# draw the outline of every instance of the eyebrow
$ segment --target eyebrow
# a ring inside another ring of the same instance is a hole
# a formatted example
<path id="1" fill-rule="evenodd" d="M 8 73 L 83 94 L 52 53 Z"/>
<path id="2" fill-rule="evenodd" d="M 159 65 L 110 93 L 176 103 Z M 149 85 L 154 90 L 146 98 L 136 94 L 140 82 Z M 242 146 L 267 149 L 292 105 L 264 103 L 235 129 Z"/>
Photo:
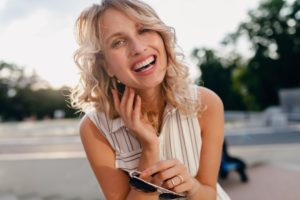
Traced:
<path id="1" fill-rule="evenodd" d="M 109 42 L 109 41 L 115 37 L 121 36 L 125 35 L 121 32 L 118 32 L 114 33 L 105 39 L 105 41 Z"/>
<path id="2" fill-rule="evenodd" d="M 112 38 L 120 36 L 123 36 L 125 34 L 123 32 L 119 31 L 120 32 L 116 32 L 111 35 L 105 39 L 105 40 L 109 42 Z M 138 23 L 136 23 L 135 26 L 137 28 L 143 27 L 143 25 Z"/>

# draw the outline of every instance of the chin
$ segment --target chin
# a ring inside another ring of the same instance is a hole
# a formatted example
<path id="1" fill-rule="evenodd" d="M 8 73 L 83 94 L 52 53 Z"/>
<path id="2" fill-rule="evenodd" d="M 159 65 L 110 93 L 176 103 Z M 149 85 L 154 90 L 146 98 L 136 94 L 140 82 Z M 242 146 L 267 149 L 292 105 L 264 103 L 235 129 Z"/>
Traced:
<path id="1" fill-rule="evenodd" d="M 158 80 L 156 80 L 150 84 L 149 84 L 147 88 L 155 88 L 162 85 L 162 84 L 164 80 L 164 78 Z"/>

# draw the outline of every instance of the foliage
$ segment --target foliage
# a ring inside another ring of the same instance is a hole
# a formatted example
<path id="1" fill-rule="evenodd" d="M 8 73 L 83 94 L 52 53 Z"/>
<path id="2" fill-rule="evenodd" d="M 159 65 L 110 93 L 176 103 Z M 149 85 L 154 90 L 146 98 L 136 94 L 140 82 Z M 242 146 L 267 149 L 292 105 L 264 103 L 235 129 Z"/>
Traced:
<path id="1" fill-rule="evenodd" d="M 26 75 L 24 69 L 13 64 L 6 63 L 4 62 L 0 62 L 0 116 L 2 120 L 23 120 L 30 117 L 36 119 L 53 118 L 55 114 L 59 109 L 65 113 L 65 117 L 75 117 L 74 113 L 75 111 L 68 107 L 66 100 L 67 100 L 67 96 L 62 93 L 68 89 L 66 88 L 62 88 L 58 90 L 51 89 L 49 85 L 44 81 L 39 78 L 36 74 Z"/>
<path id="2" fill-rule="evenodd" d="M 211 89 L 218 94 L 223 101 L 226 110 L 242 110 L 246 109 L 244 102 L 242 101 L 242 97 L 239 92 L 240 90 L 239 85 L 236 81 L 234 77 L 234 73 L 239 69 L 244 68 L 240 63 L 239 57 L 235 57 L 230 59 L 225 59 L 218 57 L 214 51 L 210 49 L 206 49 L 195 49 L 192 54 L 193 58 L 198 59 L 198 64 L 202 73 L 201 79 L 199 78 L 197 83 Z"/>
<path id="3" fill-rule="evenodd" d="M 279 103 L 278 96 L 279 89 L 296 87 L 300 87 L 300 79 L 298 78 L 300 71 L 300 0 L 296 0 L 292 2 L 281 0 L 269 0 L 267 1 L 262 1 L 257 9 L 249 11 L 249 20 L 240 24 L 238 30 L 234 33 L 228 35 L 224 40 L 224 45 L 235 45 L 242 38 L 246 36 L 249 40 L 252 46 L 252 50 L 255 54 L 245 63 L 246 67 L 242 68 L 236 66 L 230 71 L 231 81 L 223 82 L 218 82 L 217 87 L 221 90 L 225 84 L 237 83 L 231 87 L 238 89 L 238 93 L 242 98 L 247 109 L 254 110 L 260 110 L 272 105 L 276 105 Z M 219 72 L 224 76 L 228 75 L 229 65 L 221 66 Z M 203 62 L 199 66 L 201 70 L 209 63 Z M 207 75 L 203 71 L 203 78 Z M 214 77 L 222 75 L 213 74 Z M 206 86 L 210 84 L 206 80 Z M 210 69 L 212 73 L 214 69 Z M 229 89 L 227 92 L 231 92 Z"/>

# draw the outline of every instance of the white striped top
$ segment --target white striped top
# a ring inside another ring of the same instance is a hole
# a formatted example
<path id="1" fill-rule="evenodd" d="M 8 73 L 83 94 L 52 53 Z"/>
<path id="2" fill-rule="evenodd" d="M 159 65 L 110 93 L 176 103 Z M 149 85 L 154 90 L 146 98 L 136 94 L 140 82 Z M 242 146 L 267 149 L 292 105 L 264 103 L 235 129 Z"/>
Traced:
<path id="1" fill-rule="evenodd" d="M 185 115 L 180 112 L 180 111 L 169 104 L 167 104 L 163 114 L 163 121 L 159 138 L 160 142 L 160 160 L 171 159 L 176 159 L 185 164 L 192 176 L 196 176 L 199 166 L 200 154 L 202 142 L 201 137 L 201 129 L 198 121 L 197 114 Z M 129 170 L 137 169 L 142 150 L 142 146 L 138 139 L 126 129 L 121 118 L 111 119 L 102 112 L 91 111 L 86 113 L 87 115 L 95 125 L 103 134 L 114 150 L 116 155 L 116 159 L 115 164 L 117 169 L 118 168 Z M 218 184 L 217 187 L 218 195 L 218 199 L 223 200 L 230 199 Z M 197 98 L 198 89 L 196 86 L 191 88 L 191 98 Z"/>

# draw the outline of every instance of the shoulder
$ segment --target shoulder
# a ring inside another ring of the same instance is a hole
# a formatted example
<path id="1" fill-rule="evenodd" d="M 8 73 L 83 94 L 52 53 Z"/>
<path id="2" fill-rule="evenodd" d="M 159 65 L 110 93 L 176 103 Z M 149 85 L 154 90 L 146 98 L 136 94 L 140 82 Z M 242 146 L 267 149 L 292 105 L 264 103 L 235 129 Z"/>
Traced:
<path id="1" fill-rule="evenodd" d="M 79 131 L 80 129 L 80 135 L 83 136 L 81 135 L 87 132 L 91 131 L 95 128 L 96 128 L 94 124 L 90 118 L 86 115 L 81 119 L 79 126 L 80 127 Z"/>
<path id="2" fill-rule="evenodd" d="M 95 110 L 93 110 L 88 112 L 87 112 L 82 120 L 82 124 L 83 128 L 86 126 L 94 128 L 96 128 L 106 137 L 108 137 L 112 131 L 113 132 L 114 132 L 124 125 L 124 124 L 121 118 L 112 119 L 107 115 L 103 112 L 99 112 Z"/>
<path id="3" fill-rule="evenodd" d="M 86 115 L 81 119 L 80 123 L 80 127 L 79 125 L 80 129 L 79 128 L 80 132 L 80 136 L 82 141 L 85 142 L 83 141 L 89 138 L 94 134 L 92 133 L 96 133 L 99 132 L 99 128 L 98 130 L 97 128 L 91 119 Z M 101 134 L 96 134 L 99 135 Z"/>
<path id="4" fill-rule="evenodd" d="M 106 152 L 104 157 L 101 158 L 104 159 L 112 159 L 114 156 L 114 152 L 112 147 L 107 140 L 101 130 L 98 129 L 93 122 L 89 117 L 85 115 L 82 119 L 80 123 L 80 137 L 87 157 L 89 161 L 92 165 L 93 168 L 95 164 L 95 163 L 102 162 L 98 157 L 101 153 L 102 152 Z"/>
<path id="5" fill-rule="evenodd" d="M 80 134 L 83 146 L 88 160 L 101 187 L 101 188 L 106 199 L 125 199 L 125 196 L 128 192 L 129 187 L 124 187 L 128 181 L 127 177 L 122 171 L 117 169 L 115 164 L 116 160 L 116 155 L 114 150 L 101 132 L 94 124 L 92 120 L 86 115 L 82 119 L 80 125 Z M 110 186 L 114 185 L 114 187 Z"/>
<path id="6" fill-rule="evenodd" d="M 198 96 L 199 102 L 202 108 L 199 112 L 198 119 L 201 129 L 201 138 L 202 144 L 201 149 L 200 162 L 201 170 L 198 169 L 198 173 L 197 176 L 199 181 L 205 183 L 210 186 L 215 187 L 217 180 L 222 150 L 222 145 L 224 138 L 224 110 L 222 101 L 220 97 L 216 93 L 209 89 L 204 87 L 199 87 L 198 90 L 200 95 Z"/>
<path id="7" fill-rule="evenodd" d="M 213 109 L 209 107 L 214 107 L 218 109 L 222 109 L 223 111 L 223 103 L 220 97 L 213 91 L 207 88 L 203 87 L 198 87 L 197 90 L 198 90 L 198 94 L 201 94 L 199 95 L 198 96 L 198 100 L 201 104 L 203 106 L 207 108 L 205 109 Z"/>
<path id="8" fill-rule="evenodd" d="M 80 137 L 83 144 L 85 146 L 90 143 L 99 142 L 101 141 L 102 142 L 106 144 L 108 144 L 107 140 L 106 139 L 105 134 L 102 130 L 98 128 L 94 121 L 87 115 L 85 115 L 81 120 L 79 128 L 80 132 Z"/>
<path id="9" fill-rule="evenodd" d="M 203 87 L 198 87 L 198 93 L 201 95 L 198 95 L 198 100 L 200 107 L 198 114 L 202 129 L 203 127 L 204 129 L 207 124 L 211 124 L 212 121 L 223 121 L 224 119 L 224 106 L 222 101 L 220 97 L 213 91 L 207 88 Z"/>

